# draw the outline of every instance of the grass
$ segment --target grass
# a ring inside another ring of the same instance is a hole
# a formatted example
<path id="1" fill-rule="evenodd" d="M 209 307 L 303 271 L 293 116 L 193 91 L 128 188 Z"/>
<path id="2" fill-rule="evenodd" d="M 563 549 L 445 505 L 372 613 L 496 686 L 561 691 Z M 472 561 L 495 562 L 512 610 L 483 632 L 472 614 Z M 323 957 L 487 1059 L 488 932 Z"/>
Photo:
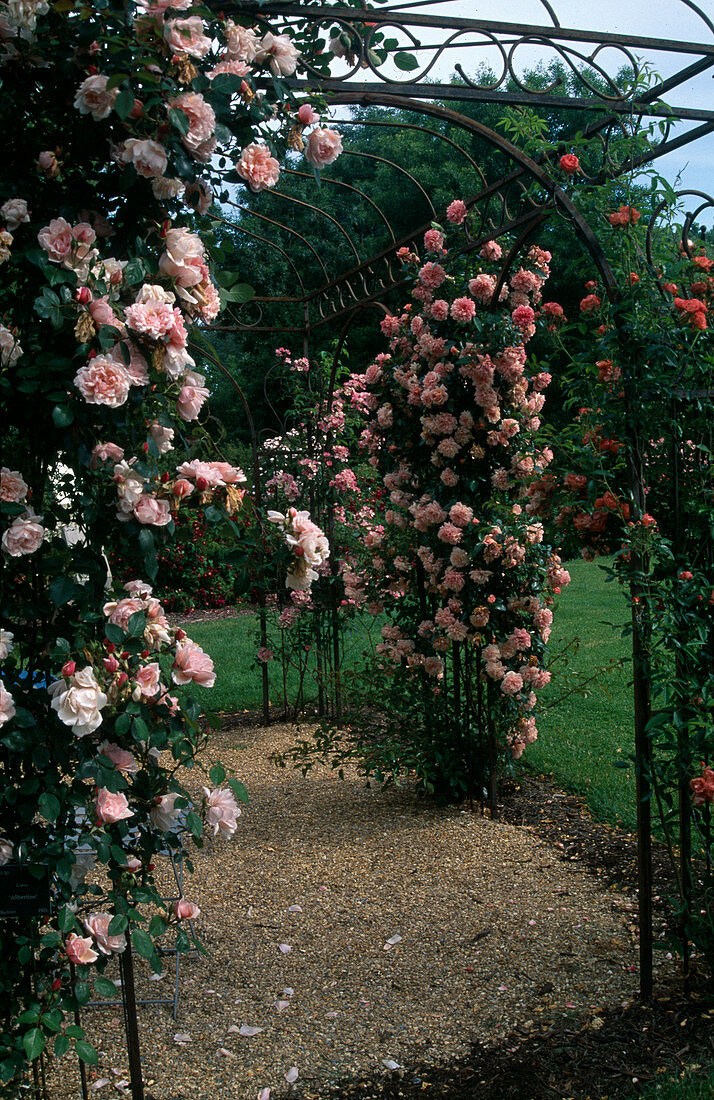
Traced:
<path id="1" fill-rule="evenodd" d="M 627 619 L 626 601 L 617 583 L 607 583 L 599 565 L 575 562 L 569 566 L 572 580 L 559 599 L 551 642 L 554 655 L 567 646 L 567 656 L 557 659 L 553 667 L 553 682 L 541 695 L 545 708 L 539 720 L 539 738 L 523 757 L 523 766 L 551 775 L 561 787 L 583 794 L 596 817 L 630 828 L 634 827 L 634 768 L 614 766 L 627 763 L 632 749 L 632 705 L 629 664 L 598 675 L 579 692 L 568 695 L 576 682 L 581 684 L 614 659 L 629 657 L 629 638 L 620 636 Z M 257 616 L 247 613 L 237 617 L 190 624 L 190 636 L 212 656 L 217 670 L 216 684 L 206 702 L 214 710 L 234 711 L 259 709 L 262 702 L 261 674 L 256 658 L 258 642 Z M 353 667 L 365 645 L 372 617 L 366 616 L 349 627 L 345 642 L 345 662 Z M 269 663 L 271 705 L 282 705 L 281 661 Z M 288 699 L 295 699 L 299 684 L 297 669 L 288 670 Z M 303 687 L 307 700 L 316 697 L 314 678 L 308 670 Z M 313 654 L 308 662 L 314 667 Z"/>
<path id="2" fill-rule="evenodd" d="M 714 1069 L 706 1073 L 687 1073 L 681 1077 L 666 1077 L 660 1082 L 653 1083 L 643 1090 L 630 1094 L 632 1100 L 637 1096 L 637 1100 L 710 1100 L 714 1095 Z"/>
<path id="3" fill-rule="evenodd" d="M 616 582 L 607 583 L 604 572 L 596 563 L 568 562 L 572 582 L 558 599 L 551 642 L 553 656 L 568 645 L 567 656 L 554 662 L 552 683 L 540 696 L 544 708 L 538 721 L 539 737 L 522 758 L 525 767 L 553 776 L 560 786 L 583 795 L 596 817 L 632 829 L 635 823 L 634 769 L 629 758 L 633 750 L 633 707 L 631 683 L 630 638 L 621 634 L 629 618 L 624 594 Z M 622 666 L 596 676 L 597 670 L 623 657 Z M 579 681 L 583 691 L 566 695 Z"/>

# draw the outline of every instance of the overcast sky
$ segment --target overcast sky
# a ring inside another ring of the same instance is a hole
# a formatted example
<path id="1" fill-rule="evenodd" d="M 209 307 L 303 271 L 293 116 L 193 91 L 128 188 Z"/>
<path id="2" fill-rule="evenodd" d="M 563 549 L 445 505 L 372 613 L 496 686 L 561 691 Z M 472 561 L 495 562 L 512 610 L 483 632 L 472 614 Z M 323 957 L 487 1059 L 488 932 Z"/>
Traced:
<path id="1" fill-rule="evenodd" d="M 663 44 L 677 40 L 714 44 L 714 26 L 710 27 L 682 0 L 549 0 L 563 27 L 624 33 L 660 40 Z M 510 0 L 506 6 L 499 0 L 442 0 L 438 3 L 409 5 L 403 0 L 389 0 L 388 6 L 423 14 L 429 13 L 544 26 L 553 24 L 541 0 Z M 656 162 L 659 172 L 673 184 L 679 176 L 679 186 L 714 194 L 714 136 L 713 132 L 693 144 L 665 156 Z M 714 72 L 713 68 L 672 90 L 665 99 L 672 106 L 714 109 Z M 479 60 L 487 61 L 498 72 L 498 54 L 470 47 L 463 50 L 460 57 L 455 51 L 442 59 L 427 79 L 447 82 L 456 62 L 460 60 L 467 72 L 476 70 Z M 692 62 L 697 57 L 652 50 L 636 53 L 650 63 L 663 79 Z M 538 45 L 521 48 L 518 55 L 524 68 L 554 58 L 554 52 Z M 608 72 L 616 72 L 628 59 L 618 51 L 608 50 L 600 53 L 597 60 Z M 714 0 L 695 0 L 701 10 L 714 25 Z M 433 41 L 433 32 L 421 32 L 421 42 Z M 678 127 L 677 133 L 699 123 Z M 580 48 L 583 53 L 594 47 Z M 714 222 L 713 214 L 706 221 Z"/>

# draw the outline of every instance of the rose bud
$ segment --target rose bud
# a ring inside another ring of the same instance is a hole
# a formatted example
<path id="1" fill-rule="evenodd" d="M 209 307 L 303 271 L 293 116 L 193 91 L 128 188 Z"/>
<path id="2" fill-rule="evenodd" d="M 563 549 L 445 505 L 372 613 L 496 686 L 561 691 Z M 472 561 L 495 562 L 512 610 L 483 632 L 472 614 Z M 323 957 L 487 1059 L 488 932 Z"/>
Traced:
<path id="1" fill-rule="evenodd" d="M 181 628 L 177 628 L 175 632 L 175 637 L 177 641 L 183 641 L 187 636 L 186 632 Z"/>
<path id="2" fill-rule="evenodd" d="M 187 901 L 185 898 L 180 898 L 178 901 L 174 902 L 172 908 L 174 913 L 179 920 L 187 919 L 191 920 L 196 918 L 200 913 L 200 909 L 195 903 Z"/>
<path id="3" fill-rule="evenodd" d="M 94 299 L 91 291 L 86 285 L 78 288 L 75 294 L 75 298 L 78 303 L 82 305 L 87 305 Z"/>
<path id="4" fill-rule="evenodd" d="M 134 119 L 139 119 L 143 116 L 144 110 L 143 103 L 139 100 L 135 98 L 133 106 L 129 113 L 128 117 Z"/>
<path id="5" fill-rule="evenodd" d="M 187 497 L 193 491 L 193 487 L 187 479 L 179 479 L 173 484 L 172 491 L 173 495 L 179 498 Z"/>
<path id="6" fill-rule="evenodd" d="M 72 676 L 74 673 L 76 668 L 76 664 L 73 660 L 69 660 L 63 665 L 62 670 L 62 676 L 67 678 Z"/>
<path id="7" fill-rule="evenodd" d="M 196 478 L 196 487 L 200 492 L 204 492 L 208 487 L 208 482 L 205 477 L 200 476 Z"/>
<path id="8" fill-rule="evenodd" d="M 112 673 L 116 672 L 119 667 L 118 662 L 113 655 L 103 659 L 103 663 L 105 668 L 107 672 Z"/>

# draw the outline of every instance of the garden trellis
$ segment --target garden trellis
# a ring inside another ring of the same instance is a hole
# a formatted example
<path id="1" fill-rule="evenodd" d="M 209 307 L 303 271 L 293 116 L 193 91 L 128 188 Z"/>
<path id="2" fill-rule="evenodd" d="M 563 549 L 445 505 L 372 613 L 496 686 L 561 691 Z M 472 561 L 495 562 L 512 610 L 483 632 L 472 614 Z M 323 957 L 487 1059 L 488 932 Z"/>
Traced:
<path id="1" fill-rule="evenodd" d="M 345 157 L 355 161 L 349 184 L 323 171 L 320 186 L 307 196 L 304 172 L 287 167 L 279 188 L 261 195 L 260 203 L 234 203 L 241 213 L 234 225 L 239 239 L 273 249 L 289 262 L 298 292 L 274 295 L 257 285 L 255 298 L 224 313 L 217 330 L 287 337 L 300 342 L 302 355 L 309 355 L 311 338 L 327 327 L 338 342 L 329 391 L 334 387 L 339 354 L 365 310 L 385 309 L 406 281 L 396 251 L 418 247 L 437 213 L 418 171 L 384 155 L 348 148 L 351 126 L 397 133 L 409 128 L 459 158 L 470 189 L 462 191 L 470 212 L 468 252 L 493 239 L 509 239 L 495 296 L 541 226 L 553 219 L 569 224 L 584 253 L 589 256 L 613 307 L 621 300 L 621 286 L 599 239 L 599 227 L 582 214 L 561 182 L 558 160 L 575 142 L 589 146 L 588 184 L 602 186 L 654 163 L 663 155 L 692 146 L 714 132 L 714 110 L 668 103 L 683 86 L 703 88 L 714 67 L 714 23 L 701 6 L 688 0 L 672 0 L 667 10 L 686 18 L 693 38 L 672 40 L 633 33 L 607 32 L 587 24 L 563 25 L 549 0 L 538 0 L 536 20 L 530 24 L 451 14 L 455 6 L 438 2 L 333 8 L 274 2 L 253 9 L 254 16 L 307 24 L 309 36 L 328 44 L 304 76 L 287 81 L 296 92 L 324 94 L 345 133 Z M 638 814 L 641 993 L 648 998 L 652 988 L 651 770 L 652 764 L 650 625 L 640 611 L 639 581 L 632 579 L 633 663 Z M 474 104 L 559 109 L 564 117 L 585 111 L 591 118 L 580 132 L 566 133 L 548 152 L 528 152 L 466 113 Z M 680 455 L 676 441 L 690 407 L 698 424 L 712 405 L 712 390 L 679 388 L 672 398 L 671 442 L 674 531 L 681 530 Z M 391 175 L 392 186 L 415 209 L 417 223 L 398 234 L 361 176 L 373 167 Z M 383 243 L 365 255 L 359 237 L 325 210 L 320 195 L 347 190 L 349 201 L 383 233 Z M 659 215 L 683 208 L 680 253 L 692 257 L 691 226 L 713 210 L 712 198 L 697 192 L 671 195 L 652 216 L 648 240 Z M 522 67 L 534 45 L 547 58 L 557 59 L 571 76 L 570 95 L 529 80 Z M 686 865 L 691 807 L 689 781 L 683 770 L 678 779 L 683 929 L 688 905 Z M 636 432 L 629 438 L 629 494 L 643 511 L 645 479 Z M 495 150 L 499 168 L 487 179 L 470 150 L 472 137 Z M 634 421 L 642 396 L 635 385 L 627 388 L 628 422 Z M 309 208 L 312 230 L 302 234 L 291 223 L 291 215 Z M 339 641 L 336 634 L 324 646 L 334 654 L 331 671 L 339 683 Z M 458 76 L 452 83 L 434 82 L 434 72 L 448 63 Z M 645 53 L 668 69 L 660 78 L 641 59 Z M 469 75 L 486 59 L 491 67 L 488 77 Z M 711 455 L 706 426 L 695 444 Z M 711 572 L 711 527 L 702 559 Z M 292 245 L 303 249 L 299 271 L 289 253 Z M 321 240 L 332 240 L 329 261 L 321 255 Z M 341 117 L 345 108 L 368 108 L 358 116 Z M 633 140 L 643 126 L 648 134 L 645 146 Z M 703 494 L 712 468 L 704 458 Z M 262 666 L 266 718 L 268 671 Z M 620 154 L 623 137 L 632 143 L 627 156 Z"/>

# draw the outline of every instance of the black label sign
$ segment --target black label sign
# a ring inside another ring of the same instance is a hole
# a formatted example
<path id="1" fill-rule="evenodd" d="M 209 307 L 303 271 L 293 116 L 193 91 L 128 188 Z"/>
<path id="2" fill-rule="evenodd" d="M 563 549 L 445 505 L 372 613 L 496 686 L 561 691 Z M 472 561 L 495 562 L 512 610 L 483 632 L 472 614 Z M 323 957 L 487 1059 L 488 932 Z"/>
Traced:
<path id="1" fill-rule="evenodd" d="M 7 865 L 0 868 L 0 918 L 11 918 L 41 915 L 50 913 L 50 892 L 48 868 L 40 868 L 42 875 L 38 878 L 25 866 Z"/>

